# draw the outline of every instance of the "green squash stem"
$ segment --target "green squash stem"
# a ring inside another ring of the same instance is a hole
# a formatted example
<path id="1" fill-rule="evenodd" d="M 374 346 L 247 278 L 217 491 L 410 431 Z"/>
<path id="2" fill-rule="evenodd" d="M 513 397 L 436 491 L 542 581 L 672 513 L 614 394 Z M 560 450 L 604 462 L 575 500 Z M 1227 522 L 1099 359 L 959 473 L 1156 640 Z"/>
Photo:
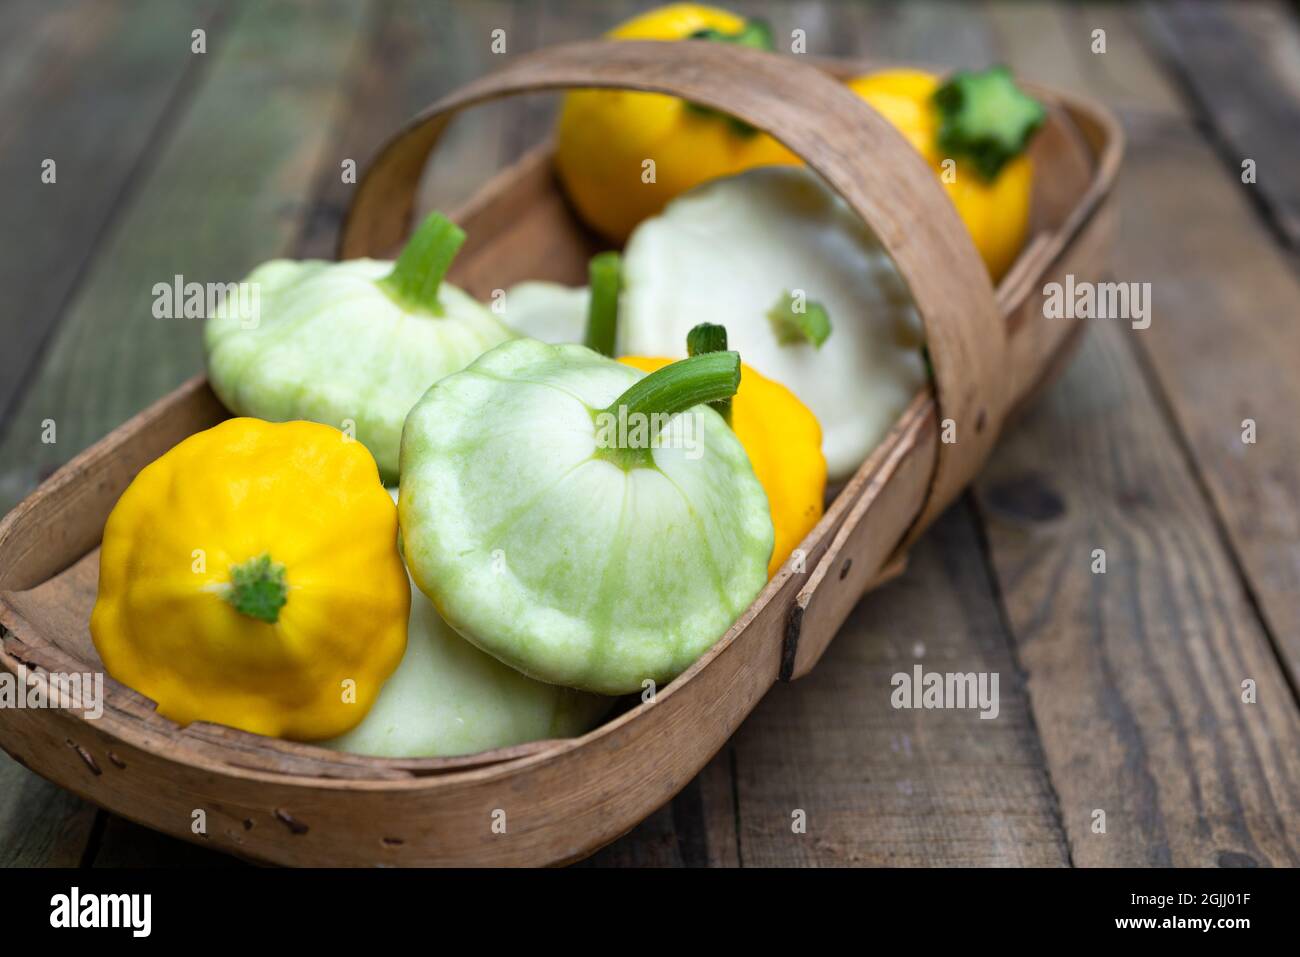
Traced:
<path id="1" fill-rule="evenodd" d="M 618 299 L 621 289 L 621 257 L 617 252 L 609 251 L 598 254 L 591 259 L 589 265 L 589 283 L 590 293 L 584 344 L 589 348 L 611 358 L 614 353 L 618 311 Z"/>
<path id="2" fill-rule="evenodd" d="M 724 43 L 772 52 L 775 47 L 771 28 L 767 21 L 761 18 L 747 18 L 742 26 L 736 33 L 728 33 L 712 27 L 702 28 L 690 34 L 689 39 L 693 39 Z"/>
<path id="3" fill-rule="evenodd" d="M 831 333 L 830 318 L 825 308 L 818 302 L 804 301 L 801 309 L 797 309 L 794 295 L 786 290 L 768 312 L 767 316 L 779 343 L 783 345 L 809 343 L 819 349 Z"/>
<path id="4" fill-rule="evenodd" d="M 1045 107 L 1017 85 L 1010 70 L 1003 65 L 979 72 L 964 71 L 953 74 L 932 96 L 941 121 L 937 137 L 939 147 L 950 156 L 967 159 L 986 182 L 993 182 L 1006 164 L 1024 152 L 1029 142 L 1046 118 Z"/>
<path id="5" fill-rule="evenodd" d="M 687 337 L 687 347 L 688 357 L 715 352 L 727 351 L 728 343 L 725 326 L 709 323 L 699 323 L 689 331 Z M 732 399 L 729 397 L 710 404 L 722 416 L 729 426 L 732 424 Z"/>
<path id="6" fill-rule="evenodd" d="M 223 597 L 240 613 L 255 619 L 272 624 L 277 623 L 280 610 L 286 603 L 288 587 L 285 578 L 285 566 L 273 561 L 267 553 L 230 567 L 231 582 Z"/>
<path id="7" fill-rule="evenodd" d="M 653 466 L 650 441 L 655 437 L 650 429 L 643 429 L 648 444 L 641 446 L 616 443 L 632 439 L 636 422 L 652 422 L 654 416 L 673 416 L 701 404 L 708 404 L 734 396 L 739 387 L 741 375 L 739 354 L 733 351 L 717 351 L 690 357 L 663 367 L 637 381 L 607 407 L 592 414 L 600 433 L 609 434 L 611 423 L 626 423 L 633 428 L 615 430 L 614 439 L 597 449 L 596 455 L 625 469 Z"/>
<path id="8" fill-rule="evenodd" d="M 407 311 L 440 317 L 445 314 L 438 297 L 439 287 L 466 237 L 464 232 L 441 213 L 433 212 L 423 222 L 404 247 L 391 273 L 379 280 L 378 284 L 389 296 Z"/>

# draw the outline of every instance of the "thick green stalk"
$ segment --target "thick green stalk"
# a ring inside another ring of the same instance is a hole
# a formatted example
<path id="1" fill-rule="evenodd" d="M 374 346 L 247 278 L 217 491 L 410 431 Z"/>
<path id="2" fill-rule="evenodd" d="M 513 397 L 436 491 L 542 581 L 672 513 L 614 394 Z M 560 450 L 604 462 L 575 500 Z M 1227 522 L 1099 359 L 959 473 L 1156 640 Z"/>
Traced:
<path id="1" fill-rule="evenodd" d="M 621 258 L 617 252 L 610 251 L 598 254 L 589 261 L 589 301 L 584 345 L 606 356 L 614 356 L 619 300 L 621 289 Z"/>
<path id="2" fill-rule="evenodd" d="M 727 350 L 728 344 L 726 329 L 721 325 L 709 323 L 699 323 L 689 331 L 687 337 L 687 348 L 688 356 L 692 356 Z M 732 399 L 730 397 L 711 403 L 713 407 L 722 416 L 729 426 L 732 424 Z"/>
<path id="3" fill-rule="evenodd" d="M 439 317 L 444 314 L 438 296 L 439 288 L 450 266 L 466 237 L 462 230 L 440 213 L 434 212 L 429 215 L 408 241 L 390 273 L 378 281 L 382 289 L 406 310 Z"/>
<path id="4" fill-rule="evenodd" d="M 739 387 L 741 375 L 739 353 L 724 351 L 694 356 L 663 367 L 637 381 L 606 408 L 593 413 L 598 439 L 597 455 L 626 469 L 653 465 L 651 447 L 666 419 L 701 404 L 712 403 L 734 395 Z"/>

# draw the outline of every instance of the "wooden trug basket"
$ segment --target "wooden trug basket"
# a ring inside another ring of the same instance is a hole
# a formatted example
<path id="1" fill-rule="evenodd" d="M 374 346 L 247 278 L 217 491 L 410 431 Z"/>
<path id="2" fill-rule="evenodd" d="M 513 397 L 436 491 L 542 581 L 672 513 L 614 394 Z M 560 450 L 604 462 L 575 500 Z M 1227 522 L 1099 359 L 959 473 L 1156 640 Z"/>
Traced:
<path id="1" fill-rule="evenodd" d="M 1099 279 L 1113 237 L 1114 217 L 1107 201 L 1123 148 L 1119 128 L 1108 112 L 1086 100 L 1035 87 L 1050 113 L 1032 148 L 1037 171 L 1030 242 L 995 292 L 971 241 L 931 170 L 888 123 L 832 77 L 866 71 L 867 64 L 826 63 L 704 43 L 589 42 L 527 55 L 441 99 L 383 148 L 360 185 L 340 242 L 342 257 L 392 255 L 408 230 L 418 181 L 438 137 L 456 110 L 500 97 L 542 90 L 603 87 L 669 93 L 732 114 L 778 137 L 836 189 L 877 233 L 911 289 L 925 328 L 935 376 L 838 495 L 804 543 L 805 571 L 786 565 L 716 646 L 648 703 L 633 707 L 581 738 L 539 742 L 459 758 L 402 760 L 346 755 L 200 722 L 183 728 L 157 715 L 150 700 L 106 677 L 104 713 L 94 720 L 73 709 L 0 709 L 0 745 L 23 765 L 95 803 L 152 828 L 253 859 L 293 865 L 551 864 L 576 860 L 618 837 L 673 797 L 717 752 L 774 682 L 807 674 L 863 592 L 900 562 L 905 548 L 976 474 L 1008 416 L 1058 367 L 1080 326 L 1042 317 L 1039 292 L 1047 281 Z M 38 676 L 103 670 L 87 632 L 98 574 L 98 544 L 109 511 L 138 470 L 180 441 L 228 416 L 202 378 L 194 379 L 142 412 L 66 465 L 0 522 L 0 668 Z M 527 277 L 582 283 L 588 258 L 600 246 L 574 217 L 552 176 L 549 149 L 542 147 L 494 177 L 456 217 L 470 235 L 451 278 L 480 298 Z M 957 442 L 941 443 L 939 424 L 949 418 L 956 426 Z M 192 833 L 193 811 L 206 811 L 207 834 Z M 506 833 L 493 831 L 497 811 L 505 811 Z"/>

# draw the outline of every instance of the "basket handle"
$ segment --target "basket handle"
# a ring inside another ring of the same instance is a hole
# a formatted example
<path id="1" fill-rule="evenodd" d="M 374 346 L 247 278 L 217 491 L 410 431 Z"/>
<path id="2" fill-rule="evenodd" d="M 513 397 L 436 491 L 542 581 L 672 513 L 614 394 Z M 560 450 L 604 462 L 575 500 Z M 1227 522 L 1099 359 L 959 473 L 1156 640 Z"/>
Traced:
<path id="1" fill-rule="evenodd" d="M 341 258 L 390 254 L 408 233 L 418 184 L 429 154 L 454 113 L 464 108 L 515 94 L 576 88 L 607 88 L 671 94 L 732 115 L 777 138 L 825 180 L 875 232 L 909 288 L 926 332 L 940 421 L 952 419 L 956 441 L 939 443 L 933 475 L 913 528 L 927 526 L 974 476 L 992 449 L 1007 407 L 1006 330 L 988 274 L 952 203 L 924 160 L 882 116 L 827 73 L 798 59 L 729 45 L 698 42 L 592 41 L 547 48 L 509 61 L 499 70 L 468 83 L 434 103 L 385 144 L 360 181 L 339 241 Z"/>

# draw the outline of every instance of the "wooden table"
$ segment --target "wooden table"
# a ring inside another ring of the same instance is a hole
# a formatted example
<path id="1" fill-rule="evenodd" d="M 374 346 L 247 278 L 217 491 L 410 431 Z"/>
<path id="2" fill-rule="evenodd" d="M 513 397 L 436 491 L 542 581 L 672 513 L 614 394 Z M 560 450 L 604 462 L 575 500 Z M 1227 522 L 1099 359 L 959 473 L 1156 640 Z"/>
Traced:
<path id="1" fill-rule="evenodd" d="M 928 535 L 902 578 L 862 602 L 811 677 L 773 690 L 717 759 L 669 805 L 589 862 L 595 865 L 1300 865 L 1300 282 L 1300 27 L 1284 3 L 1160 6 L 730 2 L 729 7 L 770 17 L 779 39 L 803 28 L 810 54 L 859 55 L 973 66 L 1004 60 L 1025 76 L 1094 95 L 1119 112 L 1131 140 L 1119 188 L 1122 222 L 1115 278 L 1153 284 L 1151 328 L 1096 320 L 1069 371 L 1005 437 L 981 481 Z M 152 0 L 8 0 L 0 9 L 0 171 L 4 229 L 0 257 L 0 512 L 10 507 L 54 467 L 202 366 L 199 324 L 151 317 L 152 285 L 178 274 L 229 281 L 273 255 L 328 256 L 350 188 L 339 174 L 347 158 L 363 164 L 384 135 L 436 95 L 499 64 L 490 32 L 505 29 L 507 55 L 596 34 L 646 2 L 319 2 L 312 4 Z M 85 804 L 0 755 L 0 865 L 235 864 L 231 858 L 156 834 Z M 553 102 L 539 100 L 473 111 L 454 130 L 429 178 L 424 205 L 450 206 L 548 129 Z M 905 711 L 888 707 L 889 676 L 920 661 L 928 670 L 999 672 L 1002 713 L 989 722 L 968 711 Z M 40 182 L 44 159 L 55 159 L 55 184 Z M 206 53 L 192 53 L 192 30 L 205 30 Z M 791 833 L 795 811 L 806 812 L 807 833 Z M 1243 183 L 1243 160 L 1254 160 L 1256 182 Z M 56 423 L 55 443 L 42 442 L 46 419 Z M 1245 419 L 1255 421 L 1255 442 L 1242 441 Z"/>

